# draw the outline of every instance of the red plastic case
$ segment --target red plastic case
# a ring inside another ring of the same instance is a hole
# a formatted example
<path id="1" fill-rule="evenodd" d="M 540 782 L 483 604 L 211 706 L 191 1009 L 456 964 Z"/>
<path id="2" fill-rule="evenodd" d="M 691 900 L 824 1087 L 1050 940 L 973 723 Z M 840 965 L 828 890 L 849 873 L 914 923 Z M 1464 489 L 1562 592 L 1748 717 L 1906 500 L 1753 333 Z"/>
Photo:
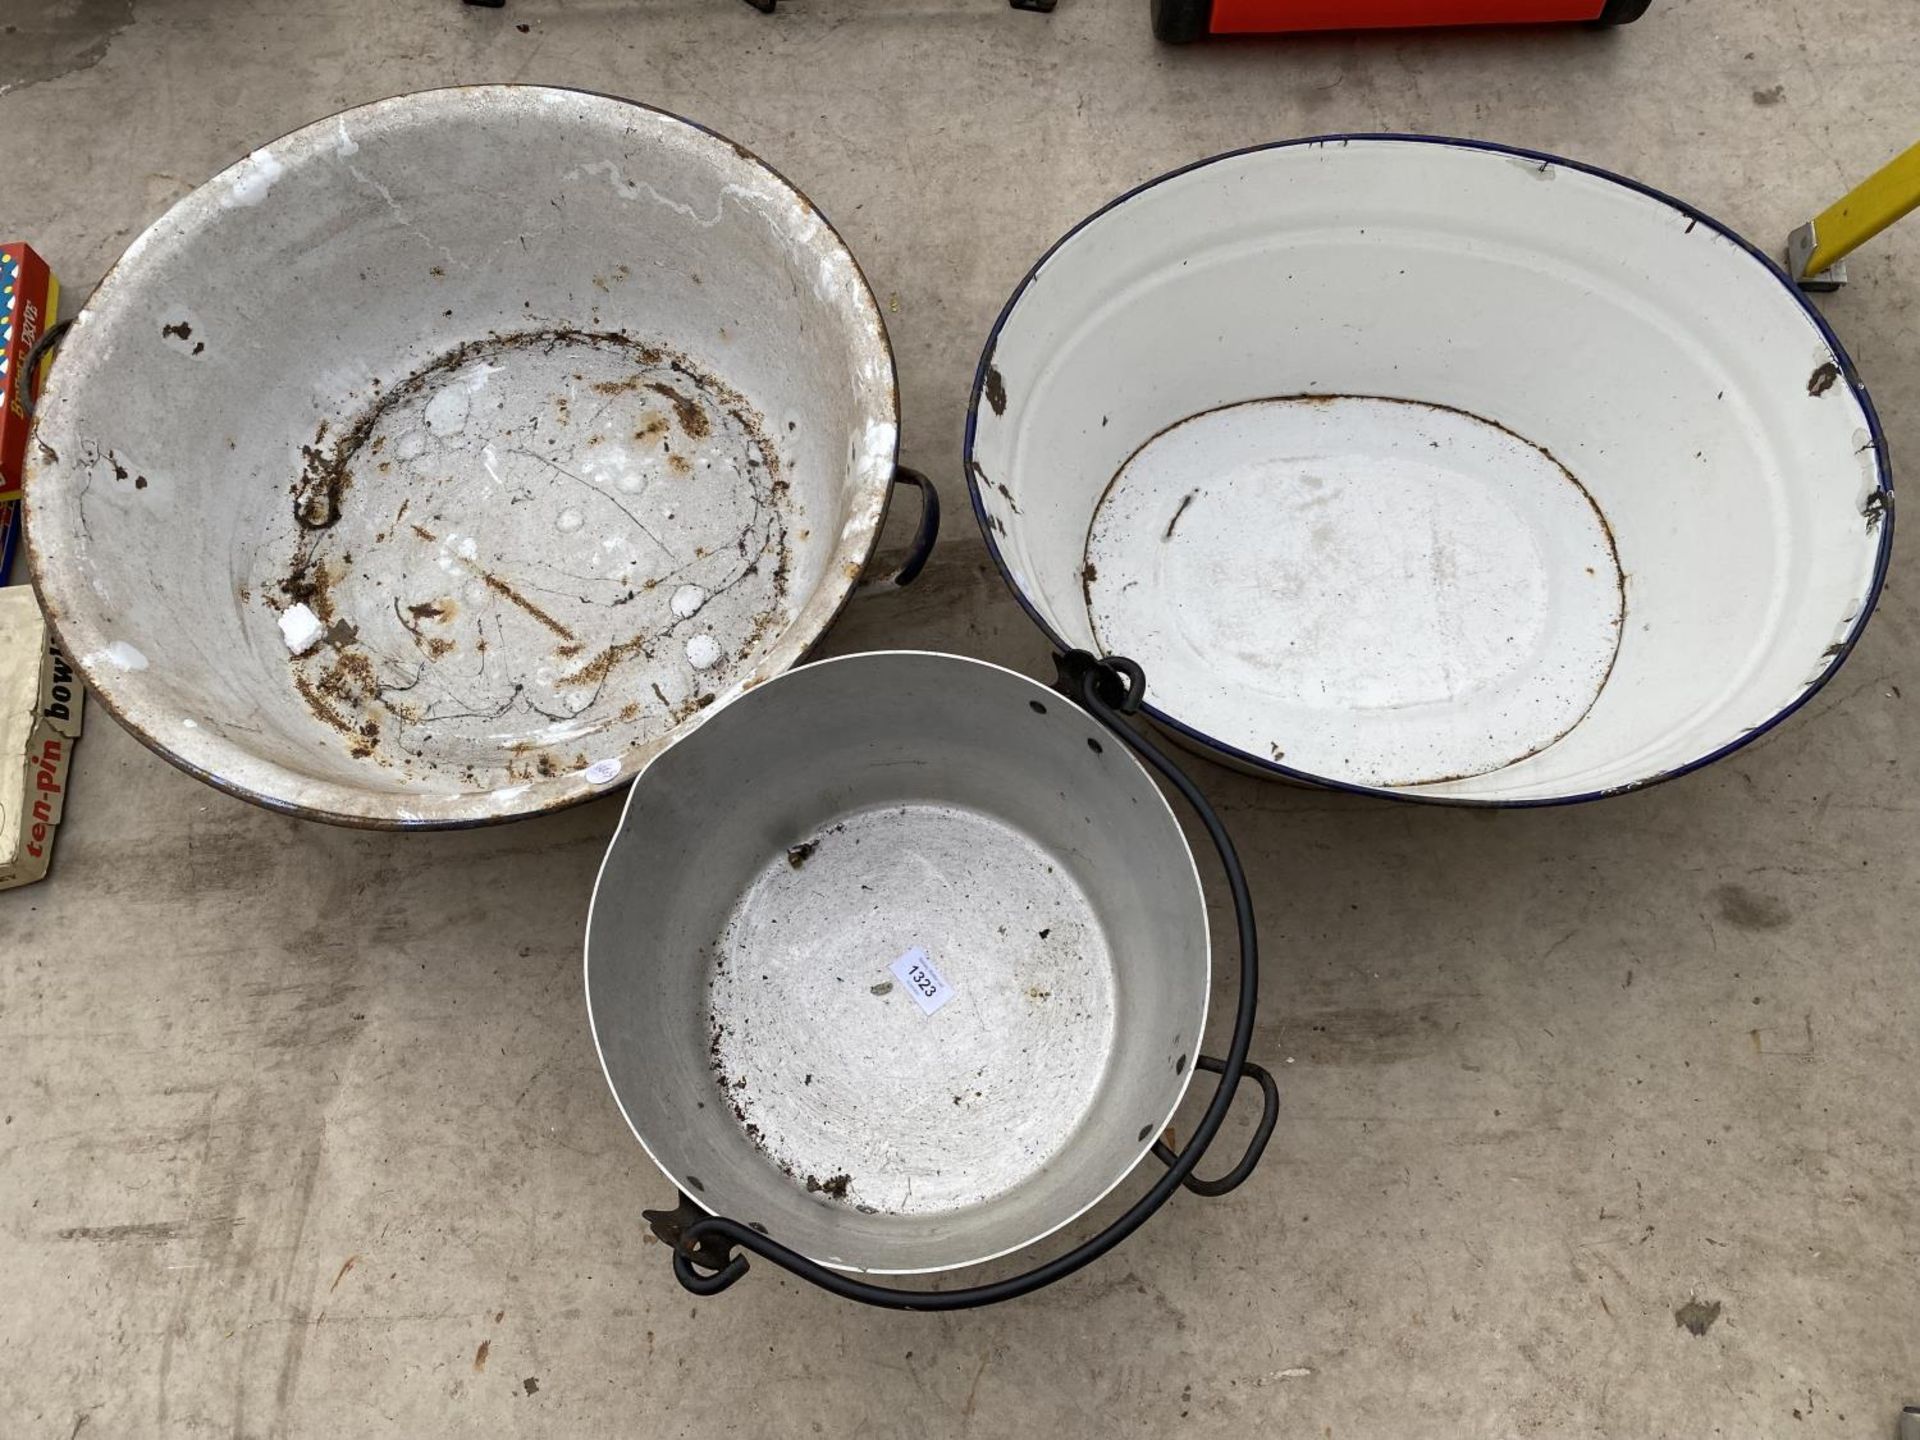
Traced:
<path id="1" fill-rule="evenodd" d="M 1260 34 L 1356 29 L 1582 22 L 1605 26 L 1629 23 L 1644 14 L 1652 0 L 1152 0 L 1153 31 L 1163 40 L 1180 44 L 1213 35 Z"/>

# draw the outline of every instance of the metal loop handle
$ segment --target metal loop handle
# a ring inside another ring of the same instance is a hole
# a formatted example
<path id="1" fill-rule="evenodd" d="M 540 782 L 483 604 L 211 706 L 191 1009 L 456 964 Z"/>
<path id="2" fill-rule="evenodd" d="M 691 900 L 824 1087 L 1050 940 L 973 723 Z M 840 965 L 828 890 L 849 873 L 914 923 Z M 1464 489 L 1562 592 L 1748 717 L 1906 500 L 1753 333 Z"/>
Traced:
<path id="1" fill-rule="evenodd" d="M 44 330 L 27 353 L 21 371 L 21 398 L 27 415 L 31 417 L 36 409 L 40 391 L 39 374 L 42 360 L 58 345 L 74 322 L 70 319 L 56 323 Z"/>
<path id="2" fill-rule="evenodd" d="M 1144 672 L 1139 664 L 1125 657 L 1097 657 L 1088 652 L 1075 650 L 1056 657 L 1057 687 L 1071 698 L 1080 699 L 1083 692 L 1092 695 L 1117 715 L 1130 716 L 1139 712 L 1143 705 L 1145 685 Z"/>
<path id="3" fill-rule="evenodd" d="M 897 588 L 911 585 L 928 563 L 938 537 L 941 514 L 937 489 L 923 473 L 906 466 L 896 466 L 889 488 L 889 509 L 895 492 L 902 487 L 914 487 L 919 493 L 921 506 L 920 521 L 909 553 L 890 576 L 868 579 L 861 586 L 863 593 L 883 588 Z"/>
<path id="4" fill-rule="evenodd" d="M 1262 1111 L 1254 1135 L 1240 1161 L 1226 1174 L 1215 1180 L 1204 1180 L 1190 1174 L 1183 1184 L 1192 1193 L 1212 1198 L 1227 1194 L 1249 1178 L 1261 1158 L 1277 1124 L 1279 1104 L 1278 1086 L 1270 1072 L 1249 1060 L 1243 1067 L 1240 1080 L 1254 1080 L 1262 1091 Z M 1217 1074 L 1225 1074 L 1225 1061 L 1202 1055 L 1195 1058 L 1195 1067 Z M 1162 1141 L 1156 1140 L 1151 1153 L 1164 1164 L 1172 1165 L 1179 1156 Z"/>
<path id="5" fill-rule="evenodd" d="M 1005 1280 L 946 1291 L 909 1290 L 873 1284 L 827 1268 L 755 1230 L 728 1218 L 709 1216 L 663 1228 L 660 1217 L 649 1211 L 657 1232 L 673 1246 L 673 1271 L 680 1284 L 695 1295 L 712 1296 L 735 1284 L 750 1268 L 744 1255 L 734 1254 L 717 1270 L 700 1264 L 731 1247 L 748 1251 L 840 1297 L 873 1306 L 914 1311 L 948 1311 L 975 1308 L 1021 1297 L 1074 1273 L 1112 1250 L 1142 1225 L 1183 1185 L 1199 1194 L 1223 1194 L 1248 1178 L 1277 1121 L 1278 1091 L 1269 1073 L 1248 1061 L 1258 997 L 1258 948 L 1254 913 L 1242 863 L 1219 817 L 1184 772 L 1153 742 L 1121 718 L 1138 710 L 1145 690 L 1141 667 L 1122 657 L 1101 658 L 1076 650 L 1057 657 L 1058 688 L 1117 736 L 1189 803 L 1216 847 L 1232 898 L 1238 935 L 1240 963 L 1238 1006 L 1226 1059 L 1198 1058 L 1196 1065 L 1222 1077 L 1187 1145 L 1176 1154 L 1157 1143 L 1153 1150 L 1169 1167 L 1147 1192 L 1109 1226 L 1069 1252 Z M 1243 1077 L 1250 1075 L 1261 1085 L 1265 1106 L 1254 1140 L 1235 1168 L 1218 1181 L 1191 1181 L 1192 1172 L 1225 1121 Z"/>

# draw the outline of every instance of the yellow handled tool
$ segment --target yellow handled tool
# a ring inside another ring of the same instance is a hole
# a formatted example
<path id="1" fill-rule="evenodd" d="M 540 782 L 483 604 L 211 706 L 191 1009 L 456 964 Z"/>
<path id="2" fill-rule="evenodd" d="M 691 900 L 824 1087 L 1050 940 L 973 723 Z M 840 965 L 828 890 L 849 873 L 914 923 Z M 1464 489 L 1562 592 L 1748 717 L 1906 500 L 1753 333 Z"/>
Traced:
<path id="1" fill-rule="evenodd" d="M 1787 248 L 1788 270 L 1795 282 L 1808 291 L 1831 291 L 1847 282 L 1843 258 L 1920 205 L 1920 144 L 1914 145 L 1814 219 L 1791 233 Z"/>

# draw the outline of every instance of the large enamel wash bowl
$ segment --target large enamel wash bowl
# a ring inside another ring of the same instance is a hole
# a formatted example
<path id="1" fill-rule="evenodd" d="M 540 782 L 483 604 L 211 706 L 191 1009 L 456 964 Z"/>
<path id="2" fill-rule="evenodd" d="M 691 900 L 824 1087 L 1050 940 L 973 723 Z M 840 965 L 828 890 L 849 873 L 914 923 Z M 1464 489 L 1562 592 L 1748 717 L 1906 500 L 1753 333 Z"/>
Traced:
<path id="1" fill-rule="evenodd" d="M 1188 742 L 1257 772 L 1416 799 L 1520 805 L 1593 798 L 1685 772 L 1733 750 L 1800 706 L 1840 665 L 1869 617 L 1890 552 L 1891 492 L 1885 445 L 1868 399 L 1832 332 L 1777 268 L 1723 225 L 1649 189 L 1566 160 L 1470 142 L 1385 136 L 1303 141 L 1224 155 L 1148 183 L 1078 225 L 1035 266 L 1003 311 L 981 360 L 968 422 L 968 479 L 989 546 L 1024 607 L 1058 644 L 1130 656 L 1154 679 L 1148 710 Z"/>
<path id="2" fill-rule="evenodd" d="M 870 560 L 895 472 L 897 404 L 891 352 L 872 293 L 840 238 L 799 192 L 741 148 L 684 120 L 620 99 L 547 87 L 487 86 L 402 95 L 310 125 L 256 151 L 182 200 L 132 244 L 82 312 L 54 363 L 29 453 L 28 530 L 34 579 L 67 650 L 103 703 L 152 748 L 223 789 L 276 808 L 345 824 L 458 826 L 552 809 L 626 779 L 717 703 L 789 668 L 829 626 Z"/>

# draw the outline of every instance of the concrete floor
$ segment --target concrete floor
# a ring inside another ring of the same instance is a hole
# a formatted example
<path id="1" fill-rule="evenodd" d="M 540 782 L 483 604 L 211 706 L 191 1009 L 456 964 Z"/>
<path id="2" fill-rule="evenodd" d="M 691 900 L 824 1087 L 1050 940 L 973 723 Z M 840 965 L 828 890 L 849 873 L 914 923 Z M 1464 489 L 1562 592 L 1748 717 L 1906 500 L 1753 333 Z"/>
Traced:
<path id="1" fill-rule="evenodd" d="M 1258 1054 L 1283 1071 L 1287 1112 L 1262 1171 L 1226 1201 L 1183 1197 L 1108 1260 L 1043 1296 L 995 1311 L 932 1320 L 863 1311 L 784 1281 L 767 1266 L 710 1303 L 680 1293 L 637 1215 L 669 1194 L 611 1105 L 586 1032 L 578 972 L 584 909 L 615 804 L 479 833 L 395 838 L 298 824 L 221 797 L 154 758 L 95 713 L 49 884 L 0 897 L 0 1434 L 22 1436 L 1185 1434 L 1374 1437 L 1885 1435 L 1920 1387 L 1920 986 L 1916 986 L 1920 610 L 1899 563 L 1877 620 L 1843 675 L 1795 721 L 1711 771 L 1651 792 L 1567 811 L 1491 814 L 1412 809 L 1266 785 L 1199 767 L 1250 858 L 1268 950 Z M 939 476 L 951 508 L 947 542 L 918 590 L 854 607 L 831 646 L 939 645 L 1042 671 L 1045 649 L 989 571 L 957 482 L 961 418 L 976 349 L 1011 284 L 1055 234 L 1116 191 L 1177 163 L 1251 141 L 1330 130 L 1440 130 L 1553 149 L 1633 173 L 1770 242 L 1920 133 L 1920 35 L 1907 0 L 1662 0 L 1631 30 L 1326 39 L 1168 52 L 1150 42 L 1144 0 L 1064 0 L 1049 20 L 983 0 L 786 0 L 772 19 L 731 0 L 511 0 L 505 12 L 363 0 L 6 0 L 0 56 L 0 186 L 9 219 L 81 291 L 167 203 L 260 140 L 344 106 L 409 88 L 500 78 L 606 88 L 695 116 L 767 156 L 832 214 L 884 298 L 904 386 L 906 459 Z M 1920 452 L 1920 219 L 1860 256 L 1853 288 L 1823 303 L 1877 394 L 1896 455 Z M 1674 1318 L 1692 1300 L 1721 1308 L 1698 1337 Z"/>

